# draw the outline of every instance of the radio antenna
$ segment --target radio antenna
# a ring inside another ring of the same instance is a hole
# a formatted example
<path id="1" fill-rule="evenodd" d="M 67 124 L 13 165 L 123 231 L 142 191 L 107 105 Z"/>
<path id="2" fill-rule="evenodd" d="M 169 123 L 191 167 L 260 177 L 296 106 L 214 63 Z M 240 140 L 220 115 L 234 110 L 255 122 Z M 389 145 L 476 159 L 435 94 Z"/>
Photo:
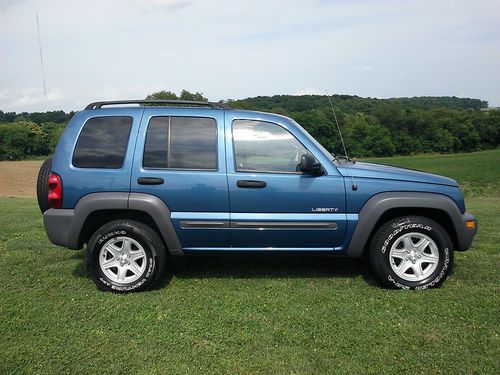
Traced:
<path id="1" fill-rule="evenodd" d="M 38 13 L 36 13 L 36 19 L 38 38 L 39 50 L 41 66 L 42 80 L 45 99 L 47 99 L 46 84 L 45 80 L 44 67 L 42 49 L 40 34 L 40 29 L 39 22 Z"/>
<path id="2" fill-rule="evenodd" d="M 345 144 L 341 130 L 337 118 L 332 101 L 328 91 L 327 89 L 326 92 L 331 108 L 334 118 L 340 137 L 341 142 L 343 147 L 345 157 L 348 159 L 348 156 Z"/>

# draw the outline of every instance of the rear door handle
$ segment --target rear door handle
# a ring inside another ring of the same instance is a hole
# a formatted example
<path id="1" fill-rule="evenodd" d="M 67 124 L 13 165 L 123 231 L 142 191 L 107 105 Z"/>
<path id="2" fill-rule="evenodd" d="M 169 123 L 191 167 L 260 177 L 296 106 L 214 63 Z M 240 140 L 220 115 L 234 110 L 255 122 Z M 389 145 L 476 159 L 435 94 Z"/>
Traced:
<path id="1" fill-rule="evenodd" d="M 164 179 L 163 178 L 153 177 L 140 177 L 137 179 L 137 183 L 141 185 L 160 185 L 164 183 Z"/>
<path id="2" fill-rule="evenodd" d="M 267 184 L 265 181 L 249 180 L 238 180 L 237 183 L 237 187 L 242 188 L 263 188 L 267 186 Z"/>

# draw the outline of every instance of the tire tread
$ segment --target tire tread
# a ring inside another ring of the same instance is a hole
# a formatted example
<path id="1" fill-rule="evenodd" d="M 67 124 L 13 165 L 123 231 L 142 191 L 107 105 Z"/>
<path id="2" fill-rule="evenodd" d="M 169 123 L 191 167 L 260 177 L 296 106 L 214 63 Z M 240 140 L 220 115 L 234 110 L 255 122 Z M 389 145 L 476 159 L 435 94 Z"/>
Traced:
<path id="1" fill-rule="evenodd" d="M 48 210 L 50 206 L 48 198 L 48 178 L 51 172 L 52 164 L 52 157 L 43 162 L 39 170 L 37 181 L 37 199 L 38 203 L 41 213 L 43 213 Z"/>

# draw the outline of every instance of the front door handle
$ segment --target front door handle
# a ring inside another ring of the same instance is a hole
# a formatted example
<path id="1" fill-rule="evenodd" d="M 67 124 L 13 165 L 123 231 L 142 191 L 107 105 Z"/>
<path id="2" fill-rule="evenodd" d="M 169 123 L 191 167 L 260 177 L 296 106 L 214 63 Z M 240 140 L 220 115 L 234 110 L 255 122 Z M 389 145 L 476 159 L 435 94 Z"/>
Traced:
<path id="1" fill-rule="evenodd" d="M 249 180 L 238 180 L 237 183 L 237 187 L 242 188 L 263 188 L 267 186 L 267 184 L 265 181 Z"/>
<path id="2" fill-rule="evenodd" d="M 163 178 L 153 177 L 140 177 L 137 179 L 137 183 L 141 185 L 160 185 L 164 183 L 164 179 Z"/>

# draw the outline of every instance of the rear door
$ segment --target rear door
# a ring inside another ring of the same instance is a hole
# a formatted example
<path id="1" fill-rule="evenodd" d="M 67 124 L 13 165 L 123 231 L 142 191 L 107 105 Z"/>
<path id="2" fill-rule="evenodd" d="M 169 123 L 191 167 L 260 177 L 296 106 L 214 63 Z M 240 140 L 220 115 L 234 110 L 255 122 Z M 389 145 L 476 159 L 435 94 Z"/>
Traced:
<path id="1" fill-rule="evenodd" d="M 331 169 L 322 176 L 313 176 L 296 171 L 302 154 L 309 153 L 316 157 L 313 151 L 306 147 L 306 139 L 298 130 L 285 121 L 280 123 L 262 119 L 249 113 L 247 118 L 241 118 L 239 113 L 226 111 L 226 147 L 231 218 L 231 244 L 234 250 L 305 250 L 322 251 L 339 250 L 344 238 L 346 226 L 344 183 L 342 176 Z"/>
<path id="2" fill-rule="evenodd" d="M 131 185 L 131 191 L 151 194 L 160 197 L 170 210 L 173 224 L 183 248 L 187 250 L 229 246 L 229 210 L 224 143 L 224 121 L 223 110 L 207 109 L 166 108 L 145 108 L 135 151 Z"/>

